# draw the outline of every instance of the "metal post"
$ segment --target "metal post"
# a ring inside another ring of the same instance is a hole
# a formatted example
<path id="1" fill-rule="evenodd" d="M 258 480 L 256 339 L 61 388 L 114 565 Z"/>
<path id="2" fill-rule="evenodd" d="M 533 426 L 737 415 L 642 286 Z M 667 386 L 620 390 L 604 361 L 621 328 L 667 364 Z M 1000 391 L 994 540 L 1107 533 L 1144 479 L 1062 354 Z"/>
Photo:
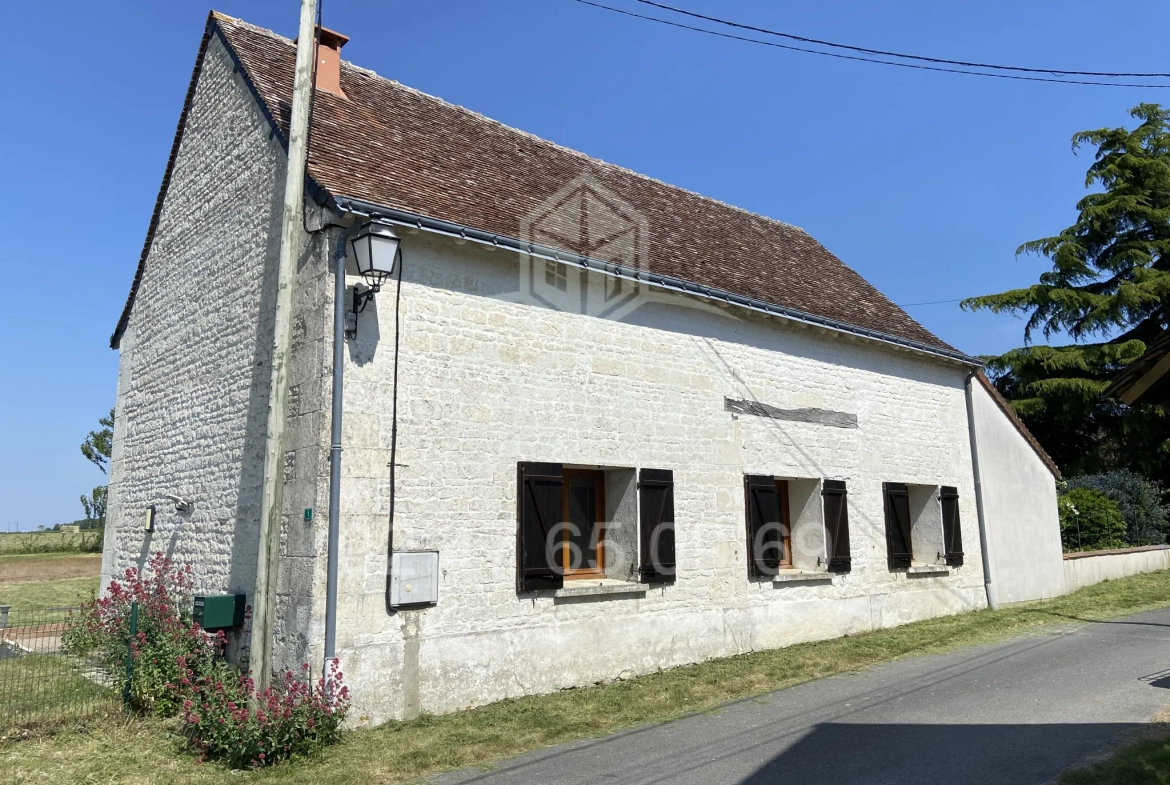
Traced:
<path id="1" fill-rule="evenodd" d="M 250 651 L 250 662 L 258 692 L 269 687 L 272 668 L 275 587 L 277 582 L 284 479 L 283 438 L 285 429 L 291 344 L 291 329 L 297 268 L 303 222 L 303 205 L 309 113 L 312 96 L 312 78 L 314 55 L 314 22 L 317 0 L 301 0 L 301 7 L 292 102 L 280 245 L 267 424 L 263 488 Z"/>
<path id="2" fill-rule="evenodd" d="M 324 674 L 328 674 L 330 661 L 335 658 L 339 521 L 342 449 L 343 397 L 344 393 L 343 378 L 345 357 L 346 285 L 345 273 L 347 240 L 362 226 L 361 221 L 356 221 L 340 234 L 334 253 L 335 283 L 331 428 L 330 473 L 328 523 L 327 576 L 324 645 Z"/>
<path id="3" fill-rule="evenodd" d="M 134 668 L 133 647 L 133 642 L 137 633 L 137 627 L 139 606 L 137 601 L 132 602 L 131 611 L 130 628 L 127 640 L 127 654 L 125 670 L 125 680 L 123 694 L 123 701 L 126 708 L 130 708 L 131 698 L 131 682 Z"/>
<path id="4" fill-rule="evenodd" d="M 977 371 L 972 371 L 967 377 L 965 387 L 966 401 L 975 495 L 981 550 L 981 554 L 985 591 L 989 608 L 996 609 L 998 605 L 992 578 L 988 539 L 986 529 L 985 514 L 974 409 L 973 382 Z"/>

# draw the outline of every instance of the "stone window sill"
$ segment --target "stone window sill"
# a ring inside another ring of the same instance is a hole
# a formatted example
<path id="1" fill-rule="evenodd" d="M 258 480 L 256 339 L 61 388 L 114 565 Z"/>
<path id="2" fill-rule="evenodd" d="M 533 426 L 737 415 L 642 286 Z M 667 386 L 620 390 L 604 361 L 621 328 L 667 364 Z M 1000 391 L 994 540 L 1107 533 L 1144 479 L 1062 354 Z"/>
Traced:
<path id="1" fill-rule="evenodd" d="M 908 574 L 914 575 L 949 574 L 951 569 L 948 565 L 932 564 L 930 565 L 916 565 L 912 566 L 907 569 Z"/>
<path id="2" fill-rule="evenodd" d="M 775 584 L 780 584 L 796 582 L 832 582 L 833 578 L 833 574 L 822 571 L 810 571 L 794 569 L 785 569 L 772 576 L 772 582 Z"/>
<path id="3" fill-rule="evenodd" d="M 564 598 L 598 596 L 615 595 L 633 595 L 644 596 L 649 588 L 646 584 L 610 579 L 566 580 L 563 588 L 557 590 L 553 593 L 554 598 Z"/>

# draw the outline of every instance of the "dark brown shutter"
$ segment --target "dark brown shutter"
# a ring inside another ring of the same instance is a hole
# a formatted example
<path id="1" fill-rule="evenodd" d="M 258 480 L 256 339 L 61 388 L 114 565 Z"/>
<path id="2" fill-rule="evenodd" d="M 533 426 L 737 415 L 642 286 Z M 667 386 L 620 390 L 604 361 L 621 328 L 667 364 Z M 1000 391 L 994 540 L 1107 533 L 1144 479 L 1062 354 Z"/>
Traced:
<path id="1" fill-rule="evenodd" d="M 827 568 L 830 572 L 846 573 L 851 571 L 851 561 L 846 482 L 841 480 L 824 480 L 822 484 L 823 510 L 828 561 Z"/>
<path id="2" fill-rule="evenodd" d="M 550 538 L 562 516 L 563 470 L 561 464 L 529 463 L 518 463 L 518 590 L 524 592 L 545 589 L 560 589 L 563 585 L 563 571 L 559 562 L 559 543 L 551 543 Z"/>
<path id="3" fill-rule="evenodd" d="M 946 564 L 953 566 L 963 565 L 964 557 L 958 503 L 959 497 L 957 488 L 950 486 L 942 486 L 940 490 L 940 497 L 943 525 L 945 557 Z"/>
<path id="4" fill-rule="evenodd" d="M 748 568 L 750 577 L 775 576 L 779 570 L 782 545 L 780 526 L 781 522 L 781 499 L 773 477 L 746 475 L 745 480 Z"/>
<path id="5" fill-rule="evenodd" d="M 907 485 L 900 483 L 884 483 L 886 537 L 887 541 L 888 563 L 890 569 L 906 568 L 911 566 L 912 559 L 911 536 L 911 526 Z"/>
<path id="6" fill-rule="evenodd" d="M 672 583 L 675 579 L 674 483 L 672 470 L 643 469 L 639 471 L 640 519 L 640 552 L 639 581 L 645 583 Z"/>

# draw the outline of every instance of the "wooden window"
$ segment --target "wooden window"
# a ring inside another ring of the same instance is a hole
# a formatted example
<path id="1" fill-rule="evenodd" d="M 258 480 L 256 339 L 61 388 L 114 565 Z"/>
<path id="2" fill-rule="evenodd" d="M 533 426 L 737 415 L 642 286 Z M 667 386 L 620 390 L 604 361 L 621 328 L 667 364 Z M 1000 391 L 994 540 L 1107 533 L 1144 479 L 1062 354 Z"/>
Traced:
<path id="1" fill-rule="evenodd" d="M 745 479 L 745 496 L 749 576 L 756 577 L 774 575 L 781 569 L 791 567 L 791 525 L 788 506 L 788 482 L 768 476 L 747 475 Z"/>
<path id="2" fill-rule="evenodd" d="M 851 559 L 849 533 L 846 482 L 839 480 L 824 480 L 822 486 L 825 531 L 828 562 L 828 570 L 832 572 L 846 573 L 851 571 Z"/>
<path id="3" fill-rule="evenodd" d="M 672 470 L 642 469 L 639 473 L 638 487 L 639 495 L 639 529 L 640 551 L 639 580 L 644 583 L 667 583 L 675 581 L 675 550 L 673 474 Z"/>
<path id="4" fill-rule="evenodd" d="M 942 515 L 945 563 L 951 566 L 959 566 L 963 564 L 964 557 L 959 512 L 959 498 L 957 488 L 950 486 L 941 486 L 939 496 Z"/>
<path id="5" fill-rule="evenodd" d="M 533 463 L 519 463 L 518 468 L 518 535 L 517 544 L 518 588 L 521 592 L 562 588 L 563 582 L 555 540 L 563 509 L 563 493 L 564 473 L 560 464 Z"/>
<path id="6" fill-rule="evenodd" d="M 883 483 L 888 564 L 890 569 L 909 568 L 912 562 L 912 550 L 911 521 L 909 503 L 909 488 L 903 483 Z"/>
<path id="7" fill-rule="evenodd" d="M 776 480 L 775 482 L 780 501 L 781 522 L 780 539 L 781 551 L 779 557 L 779 568 L 792 568 L 791 533 L 792 529 L 790 513 L 789 492 L 789 483 L 785 480 Z"/>
<path id="8" fill-rule="evenodd" d="M 604 530 L 605 524 L 604 473 L 599 470 L 564 470 L 564 487 L 561 535 L 561 564 L 565 579 L 604 577 Z"/>

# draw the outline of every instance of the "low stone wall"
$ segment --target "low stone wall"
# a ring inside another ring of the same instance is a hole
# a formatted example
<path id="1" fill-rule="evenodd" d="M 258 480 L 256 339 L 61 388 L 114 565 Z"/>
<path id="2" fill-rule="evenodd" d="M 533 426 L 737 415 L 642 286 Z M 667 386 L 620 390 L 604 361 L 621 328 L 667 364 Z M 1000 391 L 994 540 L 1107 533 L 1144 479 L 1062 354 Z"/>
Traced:
<path id="1" fill-rule="evenodd" d="M 1136 548 L 1064 554 L 1065 591 L 1069 592 L 1107 580 L 1122 578 L 1139 573 L 1170 569 L 1170 545 L 1158 545 Z"/>

